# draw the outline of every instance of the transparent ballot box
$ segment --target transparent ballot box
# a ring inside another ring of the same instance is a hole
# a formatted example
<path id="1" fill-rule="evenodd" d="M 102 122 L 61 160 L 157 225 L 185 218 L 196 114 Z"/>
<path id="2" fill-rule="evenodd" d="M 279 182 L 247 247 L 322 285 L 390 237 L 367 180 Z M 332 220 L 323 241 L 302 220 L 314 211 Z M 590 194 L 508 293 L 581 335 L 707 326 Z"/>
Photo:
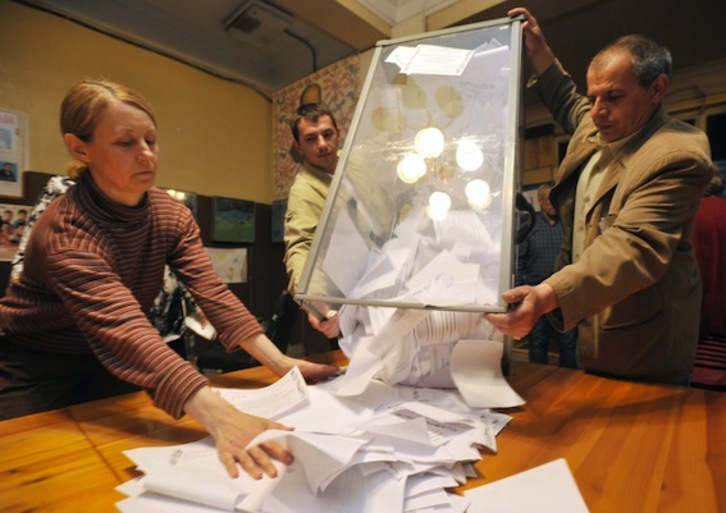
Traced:
<path id="1" fill-rule="evenodd" d="M 481 312 L 506 310 L 500 294 L 513 283 L 516 176 L 520 127 L 521 20 L 508 18 L 400 39 L 378 42 L 296 295 L 308 311 L 344 304 Z"/>

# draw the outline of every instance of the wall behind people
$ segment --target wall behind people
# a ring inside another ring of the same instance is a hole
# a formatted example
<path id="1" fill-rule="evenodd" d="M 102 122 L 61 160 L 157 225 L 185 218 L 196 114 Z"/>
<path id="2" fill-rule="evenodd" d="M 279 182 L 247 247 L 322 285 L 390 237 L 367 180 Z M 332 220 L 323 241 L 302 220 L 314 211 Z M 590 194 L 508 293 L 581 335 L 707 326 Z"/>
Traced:
<path id="1" fill-rule="evenodd" d="M 27 113 L 29 120 L 29 161 L 25 166 L 31 181 L 25 188 L 27 198 L 17 198 L 18 203 L 31 204 L 49 176 L 62 173 L 69 157 L 59 135 L 58 104 L 68 88 L 82 78 L 103 76 L 124 83 L 144 94 L 155 107 L 161 136 L 160 146 L 163 157 L 157 180 L 159 186 L 198 193 L 202 202 L 214 196 L 234 197 L 254 201 L 256 205 L 256 242 L 248 247 L 248 283 L 230 286 L 257 316 L 268 317 L 279 292 L 285 289 L 286 275 L 282 263 L 283 245 L 270 243 L 270 205 L 276 190 L 272 165 L 274 144 L 272 134 L 278 120 L 272 120 L 272 104 L 266 97 L 253 89 L 212 76 L 174 60 L 105 35 L 53 15 L 12 2 L 0 0 L 0 14 L 4 27 L 0 35 L 0 107 Z M 310 76 L 304 81 L 353 84 L 357 92 L 353 96 L 339 89 L 331 94 L 343 95 L 351 115 L 361 80 L 358 55 L 348 61 L 337 63 Z M 304 342 L 307 353 L 324 344 L 299 326 L 295 339 Z M 0 294 L 4 291 L 9 272 L 9 263 L 0 262 Z M 202 207 L 202 218 L 198 219 L 203 237 L 208 245 L 208 215 Z M 368 62 L 364 56 L 361 63 L 366 70 Z M 289 127 L 285 124 L 285 135 L 289 135 Z"/>
<path id="2" fill-rule="evenodd" d="M 300 105 L 311 103 L 323 103 L 335 113 L 341 144 L 344 143 L 360 94 L 361 86 L 365 79 L 364 73 L 368 70 L 367 61 L 363 67 L 360 62 L 370 60 L 371 51 L 362 57 L 358 55 L 350 56 L 320 70 L 273 93 L 272 100 L 274 153 L 273 158 L 273 183 L 275 200 L 286 198 L 299 167 L 301 157 L 294 148 L 290 131 L 290 124 L 295 117 L 295 113 Z"/>
<path id="3" fill-rule="evenodd" d="M 163 157 L 156 185 L 196 192 L 203 195 L 234 197 L 268 204 L 272 202 L 271 146 L 271 105 L 267 98 L 251 88 L 214 77 L 182 63 L 110 37 L 53 15 L 12 2 L 1 0 L 0 17 L 3 26 L 0 35 L 0 107 L 27 113 L 29 118 L 29 162 L 27 168 L 52 173 L 63 173 L 68 156 L 59 133 L 58 106 L 66 90 L 82 78 L 103 76 L 123 83 L 141 92 L 155 106 L 161 135 L 160 146 Z"/>
<path id="4" fill-rule="evenodd" d="M 235 244 L 223 242 L 213 242 L 212 237 L 212 197 L 198 194 L 196 200 L 195 216 L 199 225 L 201 237 L 205 247 L 222 248 L 233 248 L 244 247 L 247 251 L 247 278 L 245 282 L 229 283 L 229 289 L 243 301 L 253 314 L 265 320 L 271 317 L 273 307 L 277 297 L 277 292 L 286 286 L 286 274 L 282 261 L 282 250 L 271 243 L 271 206 L 263 203 L 255 203 L 255 242 L 251 244 Z M 24 183 L 25 196 L 34 199 L 38 196 L 54 174 L 27 170 Z M 9 281 L 11 264 L 9 261 L 0 261 L 0 297 L 4 294 Z"/>

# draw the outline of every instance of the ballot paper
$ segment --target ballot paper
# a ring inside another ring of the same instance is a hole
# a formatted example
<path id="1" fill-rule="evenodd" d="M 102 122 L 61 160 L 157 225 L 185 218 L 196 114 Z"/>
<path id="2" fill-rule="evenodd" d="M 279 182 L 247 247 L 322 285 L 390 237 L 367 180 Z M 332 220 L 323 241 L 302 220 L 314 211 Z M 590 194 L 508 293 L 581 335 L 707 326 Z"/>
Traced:
<path id="1" fill-rule="evenodd" d="M 414 47 L 398 46 L 385 61 L 397 64 L 400 68 L 400 72 L 406 74 L 441 75 L 449 75 L 458 76 L 462 74 L 475 52 L 474 50 L 459 49 L 434 45 L 420 44 Z"/>
<path id="2" fill-rule="evenodd" d="M 476 340 L 461 340 L 454 346 L 450 361 L 452 378 L 458 389 L 468 404 L 475 407 L 513 407 L 522 405 L 526 402 L 511 388 L 502 373 L 501 366 L 503 351 L 503 344 L 495 342 Z"/>
<path id="3" fill-rule="evenodd" d="M 492 483 L 468 490 L 464 494 L 471 503 L 467 513 L 487 513 L 495 511 L 499 513 L 530 513 L 535 511 L 539 513 L 585 513 L 589 511 L 581 495 L 565 459 L 559 459 L 510 477 Z"/>
<path id="4" fill-rule="evenodd" d="M 242 390 L 227 388 L 212 388 L 215 392 L 238 409 L 247 412 L 254 412 L 255 415 L 268 418 L 275 418 L 286 411 L 291 409 L 308 399 L 308 389 L 304 379 L 298 367 L 294 368 L 273 384 L 263 389 Z"/>
<path id="5" fill-rule="evenodd" d="M 486 408 L 469 407 L 456 389 L 447 390 L 391 385 L 376 381 L 355 397 L 342 397 L 332 393 L 336 380 L 312 386 L 304 383 L 296 370 L 274 384 L 259 390 L 217 390 L 227 400 L 253 414 L 266 413 L 283 424 L 296 427 L 295 431 L 269 430 L 261 433 L 252 444 L 275 438 L 297 457 L 289 467 L 276 462 L 278 477 L 253 480 L 243 472 L 237 479 L 230 478 L 219 461 L 211 437 L 184 445 L 132 449 L 125 453 L 144 475 L 117 488 L 128 497 L 116 505 L 122 513 L 245 511 L 259 513 L 354 511 L 362 513 L 432 511 L 439 513 L 463 513 L 468 502 L 446 491 L 464 482 L 472 473 L 471 463 L 481 457 L 479 449 L 485 446 L 496 452 L 496 435 L 509 419 Z"/>
<path id="6" fill-rule="evenodd" d="M 523 400 L 509 385 L 502 373 L 501 364 L 504 346 L 500 340 L 459 338 L 475 335 L 486 337 L 496 336 L 492 327 L 477 314 L 472 313 L 405 309 L 384 309 L 351 307 L 340 311 L 341 325 L 353 331 L 340 340 L 340 347 L 351 359 L 345 376 L 336 381 L 336 386 L 330 390 L 337 395 L 351 397 L 362 393 L 376 378 L 390 384 L 400 383 L 445 388 L 456 388 L 470 407 L 515 407 L 524 404 Z M 372 325 L 380 319 L 373 314 L 380 311 L 388 314 L 381 325 Z M 361 323 L 356 326 L 352 318 Z"/>

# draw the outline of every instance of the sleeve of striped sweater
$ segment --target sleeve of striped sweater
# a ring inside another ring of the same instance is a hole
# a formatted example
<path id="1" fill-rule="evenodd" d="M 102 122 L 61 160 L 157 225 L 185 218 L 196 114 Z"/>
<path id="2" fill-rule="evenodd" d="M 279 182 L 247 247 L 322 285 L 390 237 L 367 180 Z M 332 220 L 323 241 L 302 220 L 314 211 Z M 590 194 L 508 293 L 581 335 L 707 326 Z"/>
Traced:
<path id="1" fill-rule="evenodd" d="M 228 351 L 238 348 L 240 342 L 260 334 L 263 330 L 256 318 L 217 275 L 203 247 L 196 225 L 192 224 L 186 227 L 177 247 L 169 259 L 168 264 L 185 285 L 217 332 L 220 341 Z"/>
<path id="2" fill-rule="evenodd" d="M 48 259 L 48 271 L 63 302 L 99 360 L 117 377 L 146 388 L 157 406 L 177 418 L 183 416 L 183 406 L 197 391 L 209 382 L 206 378 L 168 347 L 145 315 L 142 307 L 111 266 L 90 246 L 84 251 L 77 246 L 53 252 Z M 166 261 L 187 286 L 218 332 L 222 343 L 230 350 L 239 342 L 261 333 L 262 329 L 258 322 L 217 276 L 203 248 L 197 227 L 190 215 L 180 215 L 174 228 L 166 226 L 172 241 Z M 162 245 L 168 244 L 168 240 L 157 240 Z"/>
<path id="3" fill-rule="evenodd" d="M 117 377 L 145 388 L 153 398 L 154 404 L 176 418 L 183 416 L 183 406 L 196 392 L 208 383 L 207 379 L 169 347 L 150 323 L 134 296 L 104 259 L 93 253 L 74 249 L 65 249 L 52 254 L 48 260 L 48 272 L 53 277 L 57 291 L 92 350 L 104 366 Z"/>

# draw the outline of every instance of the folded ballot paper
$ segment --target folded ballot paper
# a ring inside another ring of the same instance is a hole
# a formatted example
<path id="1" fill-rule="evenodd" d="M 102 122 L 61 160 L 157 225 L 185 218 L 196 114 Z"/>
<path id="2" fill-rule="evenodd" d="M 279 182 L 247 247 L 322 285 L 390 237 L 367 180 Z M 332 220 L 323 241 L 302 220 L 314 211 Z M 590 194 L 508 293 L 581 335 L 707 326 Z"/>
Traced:
<path id="1" fill-rule="evenodd" d="M 307 385 L 297 368 L 274 384 L 258 390 L 214 389 L 240 410 L 274 419 L 284 424 L 295 427 L 295 431 L 265 431 L 251 443 L 274 438 L 291 450 L 297 459 L 288 467 L 278 463 L 279 477 L 254 480 L 243 473 L 239 478 L 231 479 L 217 458 L 216 448 L 210 437 L 183 446 L 135 448 L 124 452 L 144 475 L 120 486 L 118 490 L 128 496 L 116 505 L 122 513 L 239 511 L 261 513 L 297 513 L 329 511 L 354 511 L 363 513 L 433 511 L 440 513 L 464 513 L 469 501 L 446 490 L 465 482 L 473 473 L 471 463 L 479 459 L 482 446 L 496 452 L 496 436 L 511 418 L 481 405 L 471 406 L 457 389 L 439 389 L 386 384 L 375 379 L 357 396 L 336 395 L 337 379 L 316 385 Z M 505 387 L 503 379 L 495 388 Z"/>
<path id="2" fill-rule="evenodd" d="M 538 513 L 588 513 L 588 509 L 565 459 L 558 459 L 509 477 L 464 492 L 464 496 L 470 501 L 468 513 L 486 513 L 494 511 L 498 513 L 528 513 L 536 511 Z"/>

